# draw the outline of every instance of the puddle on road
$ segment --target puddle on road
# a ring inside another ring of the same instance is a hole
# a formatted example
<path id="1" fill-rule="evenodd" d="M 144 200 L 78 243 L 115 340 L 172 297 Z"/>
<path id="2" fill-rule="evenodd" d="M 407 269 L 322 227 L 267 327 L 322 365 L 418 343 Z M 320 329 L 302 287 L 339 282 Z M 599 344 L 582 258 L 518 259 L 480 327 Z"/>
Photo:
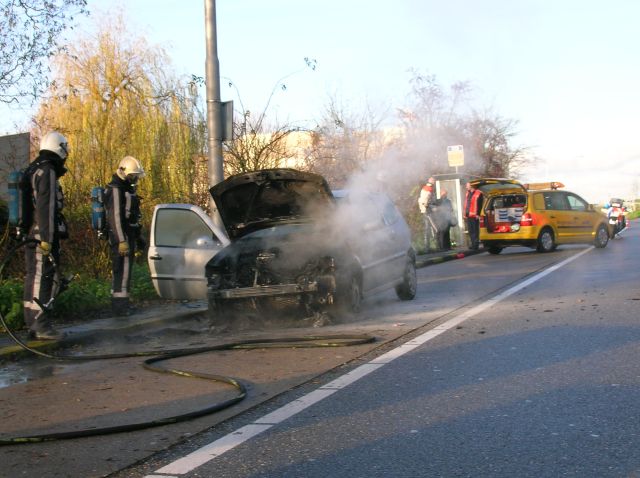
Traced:
<path id="1" fill-rule="evenodd" d="M 134 354 L 138 352 L 152 352 L 149 356 L 171 350 L 181 350 L 200 347 L 207 345 L 207 337 L 200 331 L 167 328 L 151 333 L 132 334 L 120 337 L 114 337 L 91 344 L 78 345 L 56 352 L 57 353 L 76 357 L 115 354 Z M 92 361 L 93 359 L 65 361 L 34 357 L 25 357 L 13 362 L 0 362 L 0 388 L 6 388 L 11 386 L 67 373 Z M 140 355 L 139 359 L 148 358 Z"/>
<path id="2" fill-rule="evenodd" d="M 29 359 L 14 363 L 0 363 L 0 388 L 4 388 L 38 379 L 47 378 L 67 371 L 72 365 L 66 365 L 57 363 L 53 363 L 40 360 L 33 360 Z"/>

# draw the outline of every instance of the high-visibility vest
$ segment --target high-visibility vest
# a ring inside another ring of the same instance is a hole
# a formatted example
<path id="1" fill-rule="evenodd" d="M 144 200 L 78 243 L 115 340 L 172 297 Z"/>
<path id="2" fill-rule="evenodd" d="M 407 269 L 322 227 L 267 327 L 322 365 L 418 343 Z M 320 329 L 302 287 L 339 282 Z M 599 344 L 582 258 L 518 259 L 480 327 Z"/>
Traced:
<path id="1" fill-rule="evenodd" d="M 470 195 L 470 191 L 467 191 L 465 197 L 465 204 L 464 217 L 472 218 L 477 217 L 479 212 L 478 210 L 479 200 L 482 194 L 481 190 L 475 189 Z"/>

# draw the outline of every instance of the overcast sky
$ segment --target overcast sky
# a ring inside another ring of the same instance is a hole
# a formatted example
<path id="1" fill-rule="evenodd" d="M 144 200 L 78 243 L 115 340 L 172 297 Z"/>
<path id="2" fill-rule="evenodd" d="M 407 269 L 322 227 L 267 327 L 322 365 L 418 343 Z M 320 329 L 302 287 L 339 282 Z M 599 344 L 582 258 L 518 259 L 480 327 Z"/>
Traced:
<path id="1" fill-rule="evenodd" d="M 640 149 L 637 114 L 640 109 L 640 65 L 638 61 L 640 2 L 633 0 L 446 0 L 321 0 L 217 0 L 218 53 L 221 75 L 233 81 L 246 109 L 262 110 L 274 87 L 285 76 L 286 90 L 276 89 L 269 110 L 283 120 L 313 125 L 330 95 L 336 95 L 354 111 L 366 104 L 393 115 L 396 107 L 406 105 L 411 68 L 435 75 L 444 86 L 467 79 L 474 86 L 476 105 L 489 106 L 502 116 L 520 121 L 516 143 L 532 147 L 543 162 L 520 178 L 527 181 L 557 180 L 592 202 L 603 202 L 613 196 L 631 197 L 640 194 Z M 150 41 L 167 49 L 177 73 L 205 75 L 204 0 L 130 0 L 123 8 L 128 22 Z M 13 125 L 21 112 L 0 109 L 0 133 L 18 133 Z M 114 1 L 89 0 L 89 9 L 96 11 L 112 8 Z M 221 99 L 239 101 L 236 93 L 223 79 Z M 304 57 L 317 61 L 315 72 L 305 66 Z"/>

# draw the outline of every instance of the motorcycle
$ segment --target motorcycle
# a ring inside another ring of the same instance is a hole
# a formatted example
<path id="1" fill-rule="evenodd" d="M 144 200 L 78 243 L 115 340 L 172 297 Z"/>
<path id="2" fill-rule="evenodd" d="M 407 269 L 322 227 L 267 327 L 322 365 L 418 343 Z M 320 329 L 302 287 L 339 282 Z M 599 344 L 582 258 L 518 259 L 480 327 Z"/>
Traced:
<path id="1" fill-rule="evenodd" d="M 608 214 L 610 231 L 610 238 L 613 239 L 620 236 L 624 230 L 628 227 L 628 222 L 626 219 L 626 207 L 623 206 L 622 200 L 612 199 L 608 210 Z"/>

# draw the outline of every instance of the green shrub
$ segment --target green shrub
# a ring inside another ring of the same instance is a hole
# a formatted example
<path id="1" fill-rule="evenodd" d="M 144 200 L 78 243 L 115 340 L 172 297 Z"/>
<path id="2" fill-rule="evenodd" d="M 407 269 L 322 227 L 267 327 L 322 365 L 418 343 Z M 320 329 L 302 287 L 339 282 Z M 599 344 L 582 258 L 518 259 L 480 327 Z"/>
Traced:
<path id="1" fill-rule="evenodd" d="M 110 279 L 97 279 L 89 275 L 82 274 L 73 279 L 66 290 L 56 298 L 53 316 L 63 322 L 84 318 L 90 319 L 95 315 L 110 309 L 111 295 L 110 290 L 111 286 Z M 23 316 L 23 282 L 14 278 L 0 282 L 0 310 L 8 326 L 13 330 L 21 329 L 24 325 Z M 133 269 L 131 288 L 131 298 L 134 303 L 159 299 L 150 278 L 150 273 L 146 263 L 136 263 Z"/>
<path id="2" fill-rule="evenodd" d="M 0 283 L 0 312 L 8 326 L 12 329 L 20 329 L 23 325 L 23 308 L 22 304 L 23 300 L 23 286 L 21 282 L 14 280 L 7 280 Z"/>

